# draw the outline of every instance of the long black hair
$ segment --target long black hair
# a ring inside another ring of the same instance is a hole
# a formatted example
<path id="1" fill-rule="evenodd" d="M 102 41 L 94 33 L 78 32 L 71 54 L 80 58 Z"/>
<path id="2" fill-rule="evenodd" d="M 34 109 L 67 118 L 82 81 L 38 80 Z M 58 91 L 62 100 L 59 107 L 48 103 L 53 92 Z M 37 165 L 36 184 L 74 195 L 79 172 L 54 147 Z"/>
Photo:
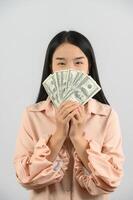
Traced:
<path id="1" fill-rule="evenodd" d="M 88 76 L 89 74 L 97 83 L 101 88 L 101 89 L 97 94 L 92 97 L 95 99 L 96 99 L 102 103 L 110 105 L 107 100 L 102 89 L 102 87 L 99 78 L 97 66 L 95 56 L 94 51 L 90 42 L 85 36 L 80 33 L 76 31 L 62 31 L 55 35 L 53 39 L 50 42 L 47 48 L 44 64 L 40 87 L 38 95 L 36 102 L 37 103 L 46 99 L 48 96 L 42 84 L 42 82 L 52 73 L 52 57 L 57 47 L 58 47 L 62 44 L 67 42 L 68 43 L 72 44 L 80 48 L 86 56 L 88 58 L 88 62 L 90 66 L 89 72 Z"/>

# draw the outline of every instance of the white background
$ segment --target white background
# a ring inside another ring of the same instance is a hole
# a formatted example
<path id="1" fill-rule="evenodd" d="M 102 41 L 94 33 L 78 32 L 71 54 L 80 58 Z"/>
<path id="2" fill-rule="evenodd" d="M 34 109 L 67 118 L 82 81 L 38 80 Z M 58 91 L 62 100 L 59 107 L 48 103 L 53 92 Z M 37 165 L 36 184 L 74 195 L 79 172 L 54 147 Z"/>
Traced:
<path id="1" fill-rule="evenodd" d="M 18 129 L 20 124 L 21 114 L 25 106 L 34 103 L 38 95 L 40 84 L 46 49 L 51 39 L 59 32 L 65 30 L 75 30 L 85 35 L 90 41 L 94 49 L 100 78 L 105 94 L 110 104 L 115 108 L 119 115 L 122 130 L 124 150 L 126 158 L 124 169 L 125 174 L 121 184 L 111 196 L 111 200 L 129 200 L 133 199 L 133 172 L 133 158 L 132 154 L 133 144 L 133 125 L 132 121 L 133 105 L 133 80 L 133 5 L 133 1 L 125 0 L 118 1 L 118 0 L 111 1 L 97 0 L 58 0 L 54 1 L 50 0 L 26 0 L 18 1 L 1 0 L 0 3 L 0 95 L 0 144 L 0 200 L 27 200 L 29 192 L 17 183 L 13 166 L 13 156 Z"/>

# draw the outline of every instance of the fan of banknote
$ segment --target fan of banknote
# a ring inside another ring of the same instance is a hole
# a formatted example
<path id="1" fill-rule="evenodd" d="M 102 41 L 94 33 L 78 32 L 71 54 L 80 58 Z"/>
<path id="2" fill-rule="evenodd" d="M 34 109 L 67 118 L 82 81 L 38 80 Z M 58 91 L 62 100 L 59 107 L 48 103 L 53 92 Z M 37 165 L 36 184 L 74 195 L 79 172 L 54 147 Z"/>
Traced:
<path id="1" fill-rule="evenodd" d="M 101 88 L 91 76 L 87 74 L 80 70 L 70 69 L 65 69 L 67 70 L 62 70 L 56 71 L 52 74 L 51 74 L 44 80 L 42 84 L 51 100 L 52 100 L 53 104 L 57 107 L 64 101 L 69 100 L 76 101 L 83 105 L 87 102 L 89 101 L 89 99 L 93 97 Z"/>

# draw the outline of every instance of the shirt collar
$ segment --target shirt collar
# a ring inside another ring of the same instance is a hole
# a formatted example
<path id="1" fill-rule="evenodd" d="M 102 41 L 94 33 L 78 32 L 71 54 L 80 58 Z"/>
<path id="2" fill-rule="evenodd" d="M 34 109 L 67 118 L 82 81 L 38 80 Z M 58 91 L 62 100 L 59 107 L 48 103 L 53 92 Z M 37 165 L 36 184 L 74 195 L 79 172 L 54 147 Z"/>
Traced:
<path id="1" fill-rule="evenodd" d="M 109 105 L 105 104 L 104 104 L 93 98 L 91 98 L 87 103 L 87 113 L 92 114 L 90 113 L 101 115 L 106 115 L 104 116 L 108 115 L 108 113 Z M 45 110 L 46 112 L 50 110 L 52 108 L 54 108 L 54 106 L 50 98 L 49 97 L 48 95 L 47 99 L 31 105 L 29 106 L 29 110 L 32 111 L 43 111 Z"/>

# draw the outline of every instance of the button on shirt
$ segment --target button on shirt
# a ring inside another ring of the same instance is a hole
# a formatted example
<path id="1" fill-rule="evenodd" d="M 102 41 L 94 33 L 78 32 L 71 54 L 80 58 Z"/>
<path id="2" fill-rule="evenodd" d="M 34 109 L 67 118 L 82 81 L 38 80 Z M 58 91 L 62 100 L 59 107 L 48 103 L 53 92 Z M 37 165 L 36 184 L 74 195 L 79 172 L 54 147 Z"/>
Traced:
<path id="1" fill-rule="evenodd" d="M 84 129 L 84 138 L 88 143 L 86 150 L 88 157 L 88 166 L 90 170 L 88 171 L 80 159 L 69 138 L 67 138 L 53 163 L 46 158 L 51 152 L 51 151 L 47 144 L 49 140 L 55 132 L 56 128 L 55 113 L 55 107 L 48 96 L 46 100 L 26 106 L 22 113 L 20 125 L 16 141 L 16 145 L 13 159 L 16 176 L 18 182 L 29 191 L 29 199 L 32 200 L 108 200 L 110 193 L 114 191 L 120 184 L 123 174 L 123 167 L 124 155 L 122 147 L 122 137 L 118 114 L 110 105 L 104 104 L 95 99 L 91 98 L 86 104 L 87 120 Z"/>

